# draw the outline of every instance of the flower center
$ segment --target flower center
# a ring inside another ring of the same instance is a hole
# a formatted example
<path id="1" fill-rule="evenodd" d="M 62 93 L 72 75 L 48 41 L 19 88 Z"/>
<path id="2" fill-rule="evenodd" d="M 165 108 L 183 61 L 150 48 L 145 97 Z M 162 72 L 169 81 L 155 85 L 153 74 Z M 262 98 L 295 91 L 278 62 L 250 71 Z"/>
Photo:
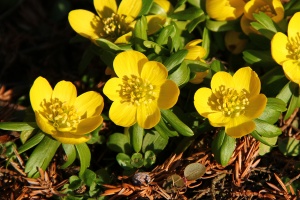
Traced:
<path id="1" fill-rule="evenodd" d="M 155 91 L 154 93 L 155 86 L 153 85 L 148 81 L 134 75 L 132 75 L 129 77 L 125 75 L 122 79 L 123 83 L 119 86 L 122 88 L 118 91 L 121 98 L 122 98 L 121 103 L 127 102 L 132 104 L 138 106 L 142 104 L 148 104 L 155 100 Z"/>
<path id="2" fill-rule="evenodd" d="M 255 13 L 263 12 L 268 15 L 268 16 L 272 18 L 272 17 L 276 16 L 276 14 L 274 10 L 275 9 L 271 9 L 273 8 L 269 6 L 271 5 L 263 5 L 265 6 L 261 6 L 257 8 L 254 12 Z"/>
<path id="3" fill-rule="evenodd" d="M 101 19 L 104 25 L 103 31 L 106 33 L 102 36 L 105 38 L 111 41 L 114 41 L 119 37 L 127 33 L 128 31 L 128 26 L 125 22 L 125 16 L 123 15 L 121 16 L 117 14 L 113 13 L 112 13 L 111 17 Z"/>
<path id="4" fill-rule="evenodd" d="M 300 33 L 298 32 L 296 37 L 290 37 L 288 38 L 288 42 L 286 47 L 288 51 L 288 54 L 290 55 L 287 56 L 289 59 L 296 60 L 300 62 Z"/>
<path id="5" fill-rule="evenodd" d="M 56 99 L 52 99 L 49 101 L 44 100 L 42 104 L 43 110 L 42 115 L 47 118 L 52 125 L 59 131 L 65 132 L 68 131 L 74 130 L 78 127 L 77 126 L 80 121 L 80 115 L 79 117 L 74 106 L 70 106 L 65 102 L 60 101 L 59 99 L 55 98 Z"/>
<path id="6" fill-rule="evenodd" d="M 223 85 L 218 88 L 220 89 L 216 91 L 210 102 L 209 102 L 213 109 L 222 112 L 224 116 L 229 117 L 236 117 L 241 115 L 244 114 L 246 108 L 249 104 L 249 100 L 246 96 L 247 92 L 244 90 L 238 93 L 235 89 L 231 88 L 227 88 Z"/>

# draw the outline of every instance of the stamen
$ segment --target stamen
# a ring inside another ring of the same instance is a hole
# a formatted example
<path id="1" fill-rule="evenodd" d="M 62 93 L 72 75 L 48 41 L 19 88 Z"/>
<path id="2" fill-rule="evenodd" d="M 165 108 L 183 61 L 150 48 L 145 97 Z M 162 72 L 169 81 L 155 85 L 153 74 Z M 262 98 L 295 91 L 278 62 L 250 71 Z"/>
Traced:
<path id="1" fill-rule="evenodd" d="M 246 108 L 249 104 L 249 101 L 247 97 L 247 91 L 243 90 L 239 92 L 232 88 L 227 88 L 223 85 L 219 87 L 219 88 L 209 100 L 209 104 L 212 108 L 213 109 L 222 112 L 224 116 L 229 117 L 236 117 L 241 115 L 244 114 Z"/>
<path id="2" fill-rule="evenodd" d="M 48 119 L 51 124 L 59 131 L 69 131 L 74 130 L 78 127 L 77 126 L 80 121 L 80 117 L 77 113 L 74 107 L 75 106 L 71 106 L 67 105 L 67 103 L 55 98 L 56 99 L 52 99 L 49 101 L 44 100 L 42 103 L 43 110 L 41 113 L 44 117 Z"/>
<path id="3" fill-rule="evenodd" d="M 125 76 L 123 76 L 122 81 L 123 79 L 123 83 L 119 86 L 122 88 L 118 91 L 120 96 L 122 98 L 121 103 L 127 102 L 132 104 L 138 106 L 142 104 L 148 104 L 155 100 L 155 91 L 154 93 L 155 86 L 153 85 L 148 81 L 134 75 L 129 76 L 131 77 Z"/>
<path id="4" fill-rule="evenodd" d="M 104 25 L 104 27 L 103 29 L 105 33 L 102 37 L 112 41 L 116 40 L 119 37 L 129 32 L 129 26 L 130 25 L 126 24 L 125 19 L 126 16 L 122 15 L 123 16 L 117 15 L 119 14 L 112 13 L 111 17 L 101 19 Z"/>
<path id="5" fill-rule="evenodd" d="M 288 54 L 290 55 L 286 56 L 290 59 L 295 60 L 299 62 L 300 62 L 300 34 L 299 31 L 295 37 L 288 37 L 288 42 L 286 47 L 288 51 Z"/>

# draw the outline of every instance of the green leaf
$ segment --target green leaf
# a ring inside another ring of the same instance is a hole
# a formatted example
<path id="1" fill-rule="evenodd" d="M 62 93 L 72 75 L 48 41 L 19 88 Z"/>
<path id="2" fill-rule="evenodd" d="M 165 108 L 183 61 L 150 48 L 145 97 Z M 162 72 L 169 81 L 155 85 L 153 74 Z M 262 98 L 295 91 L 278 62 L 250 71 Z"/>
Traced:
<path id="1" fill-rule="evenodd" d="M 141 127 L 136 123 L 136 124 L 131 127 L 130 127 L 129 131 L 130 135 L 130 142 L 135 152 L 140 152 L 142 145 L 144 134 L 144 129 Z"/>
<path id="2" fill-rule="evenodd" d="M 30 149 L 40 143 L 45 136 L 45 134 L 41 131 L 40 131 L 30 139 L 28 141 L 18 148 L 18 153 L 20 154 Z"/>
<path id="3" fill-rule="evenodd" d="M 97 45 L 105 50 L 110 51 L 122 51 L 122 49 L 117 45 L 110 41 L 103 38 L 100 38 L 96 39 L 96 41 Z"/>
<path id="4" fill-rule="evenodd" d="M 192 72 L 205 72 L 205 71 L 210 69 L 210 67 L 209 69 L 210 65 L 205 63 L 201 61 L 193 60 L 184 60 L 183 63 L 189 67 Z"/>
<path id="5" fill-rule="evenodd" d="M 265 109 L 263 113 L 259 117 L 259 119 L 267 122 L 271 124 L 273 124 L 278 121 L 279 117 L 280 117 L 282 112 L 286 111 L 286 103 L 281 100 L 282 99 L 274 98 L 268 98 L 267 104 Z"/>
<path id="6" fill-rule="evenodd" d="M 32 130 L 39 127 L 37 126 L 36 122 L 0 122 L 0 129 L 4 130 L 17 131 L 23 131 Z"/>
<path id="7" fill-rule="evenodd" d="M 187 66 L 185 62 L 182 62 L 182 63 L 175 71 L 170 74 L 169 74 L 168 78 L 171 80 L 172 80 L 179 86 L 181 86 L 187 83 L 190 79 L 190 70 L 188 66 Z"/>
<path id="8" fill-rule="evenodd" d="M 203 30 L 202 42 L 202 46 L 206 51 L 206 55 L 201 59 L 205 59 L 209 56 L 211 43 L 210 32 L 207 27 L 204 27 Z"/>
<path id="9" fill-rule="evenodd" d="M 210 68 L 211 66 L 212 75 L 220 71 L 224 71 L 225 69 L 224 65 L 218 60 L 213 60 L 213 63 L 212 61 Z"/>
<path id="10" fill-rule="evenodd" d="M 154 152 L 150 150 L 149 150 L 145 152 L 144 157 L 145 157 L 144 160 L 144 164 L 142 164 L 146 167 L 149 167 L 153 165 L 156 161 L 156 156 Z"/>
<path id="11" fill-rule="evenodd" d="M 255 129 L 251 134 L 251 136 L 255 138 L 257 140 L 264 144 L 269 146 L 273 147 L 276 146 L 271 143 L 271 141 L 270 143 L 268 139 L 266 139 L 266 137 L 261 136 Z"/>
<path id="12" fill-rule="evenodd" d="M 93 58 L 94 58 L 96 54 L 94 52 L 95 47 L 94 47 L 95 45 L 93 44 L 85 48 L 85 50 L 83 54 L 79 64 L 78 67 L 79 74 L 82 74 L 86 69 L 91 62 Z"/>
<path id="13" fill-rule="evenodd" d="M 295 138 L 289 137 L 288 138 L 280 139 L 278 141 L 278 147 L 281 152 L 286 156 L 298 156 L 300 153 L 300 141 Z"/>
<path id="14" fill-rule="evenodd" d="M 170 37 L 171 37 L 175 36 L 176 32 L 176 29 L 174 25 L 169 25 L 165 27 L 161 30 L 157 39 L 156 42 L 158 45 L 162 45 L 167 44 L 169 36 Z"/>
<path id="15" fill-rule="evenodd" d="M 202 9 L 195 7 L 191 7 L 186 9 L 185 9 L 181 11 L 177 12 L 174 13 L 169 16 L 171 18 L 181 20 L 193 20 L 193 19 L 201 16 L 205 14 L 204 13 Z"/>
<path id="16" fill-rule="evenodd" d="M 96 173 L 91 170 L 87 169 L 86 169 L 82 175 L 81 178 L 84 182 L 86 185 L 90 187 L 95 181 L 97 177 L 96 178 Z"/>
<path id="17" fill-rule="evenodd" d="M 150 10 L 152 6 L 153 2 L 153 0 L 142 0 L 142 7 L 138 16 L 140 17 L 140 16 L 148 14 L 148 13 Z"/>
<path id="18" fill-rule="evenodd" d="M 184 176 L 185 176 L 187 180 L 196 180 L 203 176 L 204 175 L 206 171 L 206 167 L 202 164 L 198 163 L 192 163 L 188 165 L 187 165 L 184 170 Z"/>
<path id="19" fill-rule="evenodd" d="M 275 62 L 271 55 L 271 52 L 268 50 L 247 50 L 243 51 L 243 59 L 248 63 L 252 65 L 264 66 L 267 65 L 275 65 Z"/>
<path id="20" fill-rule="evenodd" d="M 170 110 L 161 110 L 162 117 L 179 133 L 184 136 L 188 136 L 189 137 L 194 135 L 193 131 L 185 124 Z"/>
<path id="21" fill-rule="evenodd" d="M 289 101 L 292 95 L 292 92 L 297 85 L 290 81 L 290 82 L 287 83 L 281 90 L 276 97 L 276 98 L 280 99 L 286 103 L 286 105 Z"/>
<path id="22" fill-rule="evenodd" d="M 256 22 L 252 22 L 250 23 L 253 28 L 257 30 L 263 35 L 269 39 L 271 40 L 273 38 L 274 34 L 278 32 L 279 30 L 278 26 L 276 24 L 267 14 L 263 12 L 258 12 L 260 13 L 253 13 L 253 17 L 258 21 Z"/>
<path id="23" fill-rule="evenodd" d="M 116 159 L 118 163 L 122 168 L 127 169 L 132 169 L 133 167 L 131 163 L 131 159 L 127 154 L 123 153 L 118 153 L 116 157 Z"/>
<path id="24" fill-rule="evenodd" d="M 142 148 L 142 152 L 146 153 L 145 152 L 150 150 L 154 152 L 156 154 L 160 152 L 165 148 L 168 143 L 168 139 L 162 137 L 158 132 L 154 130 L 149 130 L 145 135 L 143 142 Z"/>
<path id="25" fill-rule="evenodd" d="M 141 18 L 137 20 L 133 31 L 133 35 L 132 39 L 134 43 L 136 51 L 144 52 L 145 51 L 145 47 L 143 46 L 143 42 L 147 40 L 147 31 L 148 27 L 147 20 L 145 16 L 142 16 Z"/>
<path id="26" fill-rule="evenodd" d="M 155 129 L 163 138 L 168 139 L 168 137 L 172 137 L 179 136 L 177 132 L 175 131 L 170 130 L 165 123 L 162 118 L 161 118 L 158 124 L 154 127 Z"/>
<path id="27" fill-rule="evenodd" d="M 187 24 L 186 29 L 187 29 L 189 33 L 193 32 L 194 30 L 198 25 L 200 23 L 204 21 L 205 21 L 206 17 L 204 14 L 200 16 L 195 18 L 190 22 Z"/>
<path id="28" fill-rule="evenodd" d="M 271 152 L 271 151 L 273 147 L 271 146 L 266 145 L 262 143 L 260 143 L 259 146 L 259 155 L 262 156 L 270 152 Z M 269 144 L 274 145 L 276 144 L 278 137 L 267 138 L 262 136 L 261 136 L 264 140 L 268 142 Z"/>
<path id="29" fill-rule="evenodd" d="M 255 119 L 254 121 L 256 125 L 255 131 L 260 135 L 265 137 L 272 138 L 270 137 L 275 137 L 281 134 L 282 133 L 281 129 L 276 126 L 273 125 L 268 123 L 265 121 L 259 119 Z"/>
<path id="30" fill-rule="evenodd" d="M 220 32 L 232 30 L 238 30 L 239 26 L 239 20 L 222 21 L 216 21 L 208 19 L 206 21 L 206 27 L 210 30 L 216 32 Z"/>
<path id="31" fill-rule="evenodd" d="M 86 143 L 82 143 L 80 144 L 76 144 L 75 146 L 80 162 L 80 166 L 79 177 L 81 177 L 85 171 L 90 165 L 91 157 L 91 153 L 89 148 L 87 144 Z"/>
<path id="32" fill-rule="evenodd" d="M 234 150 L 235 150 L 236 142 L 235 138 L 233 138 L 229 136 L 225 133 L 225 130 L 221 130 L 214 139 L 212 143 L 212 151 L 215 157 L 216 161 L 222 165 L 222 166 L 226 166 L 228 163 L 232 155 Z"/>
<path id="33" fill-rule="evenodd" d="M 67 161 L 59 168 L 64 169 L 68 167 L 75 161 L 76 157 L 76 152 L 75 145 L 71 144 L 62 144 L 62 146 L 64 150 L 67 157 Z"/>
<path id="34" fill-rule="evenodd" d="M 284 120 L 287 120 L 292 114 L 295 110 L 295 109 L 299 107 L 300 102 L 299 93 L 299 85 L 298 85 L 295 83 L 291 83 L 290 86 L 291 86 L 292 96 L 289 104 L 288 109 L 284 118 Z"/>
<path id="35" fill-rule="evenodd" d="M 35 178 L 39 176 L 38 168 L 42 168 L 45 171 L 52 159 L 61 143 L 53 139 L 49 136 L 45 135 L 41 141 L 31 154 L 25 166 L 25 173 L 28 173 L 27 177 L 31 177 Z"/>
<path id="36" fill-rule="evenodd" d="M 129 139 L 127 136 L 121 133 L 114 133 L 110 135 L 106 144 L 107 144 L 108 148 L 116 152 L 129 154 L 132 151 Z"/>
<path id="37" fill-rule="evenodd" d="M 26 130 L 21 132 L 20 135 L 20 139 L 23 145 L 33 134 L 34 134 L 35 130 L 40 130 L 38 129 L 33 129 L 31 130 Z"/>
<path id="38" fill-rule="evenodd" d="M 131 157 L 131 165 L 136 168 L 139 168 L 143 166 L 144 162 L 143 155 L 140 153 L 134 153 Z"/>
<path id="39" fill-rule="evenodd" d="M 169 71 L 173 70 L 177 66 L 183 62 L 188 52 L 188 50 L 183 49 L 181 50 L 180 50 L 170 56 L 171 57 L 166 58 L 164 62 L 163 63 L 164 65 L 167 69 Z"/>
<path id="40" fill-rule="evenodd" d="M 167 52 L 167 50 L 163 47 L 154 42 L 150 41 L 144 41 L 143 44 L 146 48 L 153 48 L 155 53 L 158 55 L 162 53 L 163 52 Z"/>
<path id="41" fill-rule="evenodd" d="M 288 3 L 283 4 L 285 11 L 285 16 L 291 16 L 295 14 L 297 12 L 299 12 L 300 8 L 300 1 L 298 0 L 291 0 L 287 2 Z"/>

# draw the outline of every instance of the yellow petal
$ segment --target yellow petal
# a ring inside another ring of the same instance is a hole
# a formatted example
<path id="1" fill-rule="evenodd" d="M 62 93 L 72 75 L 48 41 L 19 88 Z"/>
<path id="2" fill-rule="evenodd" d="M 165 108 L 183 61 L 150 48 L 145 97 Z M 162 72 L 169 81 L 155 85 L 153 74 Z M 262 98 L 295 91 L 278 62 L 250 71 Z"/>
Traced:
<path id="1" fill-rule="evenodd" d="M 291 38 L 295 38 L 293 39 L 298 38 L 299 40 L 300 29 L 299 25 L 300 17 L 300 12 L 298 12 L 293 15 L 293 16 L 290 20 L 288 26 L 288 37 Z"/>
<path id="2" fill-rule="evenodd" d="M 141 104 L 137 109 L 137 121 L 140 127 L 144 128 L 145 129 L 149 129 L 157 125 L 160 120 L 161 116 L 160 111 L 157 106 L 155 102 L 154 102 L 150 104 Z"/>
<path id="3" fill-rule="evenodd" d="M 176 103 L 177 102 L 180 91 L 177 85 L 171 80 L 166 80 L 164 84 L 161 87 L 159 96 L 157 102 L 159 108 L 162 109 L 168 109 L 174 106 Z"/>
<path id="4" fill-rule="evenodd" d="M 112 16 L 112 13 L 117 13 L 117 7 L 116 0 L 94 0 L 94 6 L 97 12 L 101 19 L 103 18 L 107 18 Z"/>
<path id="5" fill-rule="evenodd" d="M 137 120 L 136 117 L 137 110 L 136 106 L 135 106 L 130 103 L 121 103 L 117 101 L 115 101 L 111 106 L 109 112 L 109 116 L 112 121 L 117 125 L 125 127 L 129 127 L 135 124 Z"/>
<path id="6" fill-rule="evenodd" d="M 50 123 L 48 119 L 44 117 L 41 113 L 35 112 L 35 114 L 36 122 L 39 128 L 45 133 L 52 135 L 57 133 L 57 129 L 56 131 L 55 127 L 53 127 L 52 123 Z"/>
<path id="7" fill-rule="evenodd" d="M 190 60 L 200 60 L 206 55 L 206 51 L 203 47 L 199 46 L 188 46 L 190 47 L 186 48 L 188 51 L 187 55 L 186 55 L 185 59 Z"/>
<path id="8" fill-rule="evenodd" d="M 121 36 L 114 41 L 115 44 L 126 44 L 130 42 L 132 35 L 132 31 L 129 32 Z"/>
<path id="9" fill-rule="evenodd" d="M 116 77 L 109 79 L 104 86 L 103 91 L 103 92 L 110 100 L 115 101 L 120 100 L 120 97 L 119 92 L 121 88 L 120 85 L 122 85 L 122 79 L 120 78 L 114 78 Z"/>
<path id="10" fill-rule="evenodd" d="M 122 15 L 129 16 L 133 19 L 135 19 L 139 14 L 141 10 L 142 6 L 142 0 L 122 0 L 119 6 L 118 10 L 118 14 L 122 16 Z"/>
<path id="11" fill-rule="evenodd" d="M 285 74 L 287 78 L 293 82 L 294 82 L 300 85 L 300 70 L 299 61 L 289 60 L 283 63 L 283 69 Z"/>
<path id="12" fill-rule="evenodd" d="M 253 13 L 256 13 L 258 9 L 259 11 L 261 7 L 262 9 L 263 7 L 263 6 L 267 5 L 271 6 L 265 1 L 263 0 L 251 0 L 247 2 L 244 7 L 244 12 L 245 18 L 246 16 L 249 20 L 253 21 L 255 20 L 253 16 Z"/>
<path id="13" fill-rule="evenodd" d="M 240 23 L 242 31 L 247 35 L 249 35 L 251 33 L 260 34 L 260 32 L 253 28 L 250 23 L 253 22 L 245 16 L 244 14 L 241 18 Z"/>
<path id="14" fill-rule="evenodd" d="M 249 100 L 249 104 L 246 108 L 245 110 L 245 114 L 244 114 L 247 118 L 252 119 L 258 118 L 263 112 L 266 106 L 267 101 L 267 97 L 264 94 L 260 94 L 250 99 Z"/>
<path id="15" fill-rule="evenodd" d="M 206 1 L 206 10 L 209 16 L 210 17 L 216 20 L 223 21 L 230 20 L 234 20 L 241 16 L 243 14 L 243 10 L 245 3 L 243 0 L 208 0 L 210 1 Z"/>
<path id="16" fill-rule="evenodd" d="M 259 78 L 255 71 L 254 71 L 249 67 L 243 67 L 236 71 L 234 75 L 233 74 L 233 78 L 235 85 L 235 89 L 239 92 L 245 89 L 250 95 L 251 96 L 259 95 L 261 87 L 261 83 Z"/>
<path id="17" fill-rule="evenodd" d="M 77 96 L 77 92 L 76 88 L 71 82 L 67 81 L 59 81 L 54 88 L 52 96 L 52 99 L 54 99 L 56 98 L 63 102 L 65 102 L 69 104 L 69 105 L 73 105 L 75 101 Z"/>
<path id="18" fill-rule="evenodd" d="M 195 77 L 188 82 L 195 84 L 199 84 L 203 82 L 205 77 L 208 75 L 208 70 L 204 71 L 206 72 L 197 72 L 195 73 Z"/>
<path id="19" fill-rule="evenodd" d="M 211 88 L 214 93 L 217 90 L 219 90 L 219 87 L 223 85 L 224 86 L 226 86 L 226 88 L 234 88 L 234 85 L 233 78 L 229 73 L 220 71 L 221 72 L 217 72 L 212 78 L 211 83 Z"/>
<path id="20" fill-rule="evenodd" d="M 80 121 L 80 123 L 78 125 L 76 132 L 72 132 L 72 134 L 77 135 L 83 135 L 89 133 L 93 131 L 97 128 L 102 124 L 103 120 L 102 116 L 98 115 L 98 116 L 91 117 Z"/>
<path id="21" fill-rule="evenodd" d="M 161 63 L 154 61 L 149 61 L 144 64 L 144 65 L 141 72 L 141 78 L 148 81 L 153 85 L 159 86 L 163 84 L 165 82 L 168 75 L 168 73 L 164 65 Z"/>
<path id="22" fill-rule="evenodd" d="M 121 78 L 126 75 L 135 75 L 139 77 L 143 66 L 148 60 L 147 57 L 143 54 L 137 51 L 132 50 L 128 50 L 117 55 L 113 63 L 114 69 L 117 76 Z"/>
<path id="23" fill-rule="evenodd" d="M 207 118 L 208 118 L 211 125 L 215 127 L 223 127 L 227 125 L 232 119 L 229 117 L 224 116 L 222 112 L 216 111 L 218 112 L 215 112 L 208 114 Z"/>
<path id="24" fill-rule="evenodd" d="M 150 16 L 146 16 L 148 27 L 147 34 L 150 35 L 155 33 L 162 28 L 166 21 L 166 16 L 160 15 L 148 15 Z"/>
<path id="25" fill-rule="evenodd" d="M 34 111 L 42 110 L 41 105 L 41 103 L 44 99 L 49 100 L 51 99 L 52 93 L 52 88 L 49 83 L 46 79 L 42 77 L 38 77 L 34 82 L 30 90 L 30 99 L 31 105 Z"/>
<path id="26" fill-rule="evenodd" d="M 273 0 L 272 2 L 272 6 L 275 11 L 275 13 L 273 14 L 275 14 L 272 18 L 273 21 L 277 23 L 281 21 L 283 19 L 284 15 L 284 8 L 282 2 L 279 0 Z"/>
<path id="27" fill-rule="evenodd" d="M 215 112 L 209 104 L 210 100 L 211 102 L 211 98 L 213 95 L 212 90 L 208 88 L 203 87 L 199 89 L 198 89 L 195 94 L 194 97 L 194 104 L 196 109 L 198 113 L 204 117 L 207 117 L 208 115 L 209 114 Z"/>
<path id="28" fill-rule="evenodd" d="M 104 106 L 104 102 L 102 96 L 98 93 L 93 91 L 89 91 L 82 94 L 76 98 L 74 105 L 76 109 L 79 116 L 83 119 L 83 118 L 87 118 L 93 116 L 100 115 L 102 111 Z"/>
<path id="29" fill-rule="evenodd" d="M 189 42 L 185 45 L 185 48 L 188 49 L 189 47 L 193 47 L 196 46 L 202 42 L 202 40 L 200 39 L 197 39 L 193 40 Z"/>
<path id="30" fill-rule="evenodd" d="M 250 121 L 245 117 L 241 116 L 241 117 L 232 118 L 232 120 L 227 125 L 225 128 L 225 132 L 230 136 L 235 138 L 239 138 L 248 134 L 252 132 L 255 128 L 256 127 L 254 122 L 252 121 Z M 246 121 L 247 119 L 248 121 Z"/>
<path id="31" fill-rule="evenodd" d="M 55 135 L 53 135 L 51 136 L 60 142 L 64 144 L 78 144 L 87 142 L 91 137 L 90 135 L 81 135 L 83 136 L 73 135 L 74 134 L 63 132 L 65 133 L 58 133 Z"/>
<path id="32" fill-rule="evenodd" d="M 154 3 L 158 4 L 162 9 L 163 7 L 164 12 L 167 13 L 172 13 L 174 9 L 171 3 L 169 2 L 171 1 L 165 0 L 154 0 Z"/>
<path id="33" fill-rule="evenodd" d="M 273 37 L 271 41 L 271 53 L 274 60 L 280 65 L 282 65 L 288 58 L 289 53 L 287 48 L 288 42 L 288 37 L 284 34 L 280 32 L 277 32 Z"/>
<path id="34" fill-rule="evenodd" d="M 91 39 L 89 40 L 94 40 L 100 37 L 103 32 L 103 24 L 99 17 L 97 16 L 93 13 L 89 11 L 80 9 L 78 10 L 74 10 L 69 13 L 68 19 L 70 24 L 74 31 L 81 35 L 81 36 Z"/>

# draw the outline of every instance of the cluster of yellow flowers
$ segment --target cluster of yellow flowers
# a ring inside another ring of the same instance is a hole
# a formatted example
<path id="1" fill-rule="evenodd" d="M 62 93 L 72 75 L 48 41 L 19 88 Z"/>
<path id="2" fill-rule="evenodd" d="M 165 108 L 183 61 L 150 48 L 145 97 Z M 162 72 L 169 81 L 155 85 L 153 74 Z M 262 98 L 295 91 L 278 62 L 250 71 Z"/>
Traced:
<path id="1" fill-rule="evenodd" d="M 168 79 L 168 71 L 162 63 L 149 60 L 143 53 L 133 50 L 128 50 L 118 54 L 114 59 L 113 68 L 116 76 L 107 81 L 103 90 L 104 94 L 113 102 L 109 111 L 109 117 L 116 124 L 127 128 L 137 123 L 141 128 L 150 129 L 157 125 L 161 118 L 160 109 L 171 109 L 177 102 L 180 92 L 176 83 Z M 46 79 L 38 77 L 30 90 L 30 99 L 36 118 L 37 123 L 41 130 L 63 143 L 77 144 L 88 141 L 90 137 L 88 133 L 96 129 L 103 121 L 101 115 L 104 105 L 102 96 L 94 91 L 87 92 L 77 97 L 76 87 L 71 83 L 66 81 L 59 82 L 53 90 Z M 199 114 L 208 119 L 211 125 L 215 127 L 225 127 L 225 132 L 229 135 L 236 138 L 249 134 L 255 129 L 254 119 L 260 116 L 266 107 L 267 99 L 265 95 L 260 94 L 261 84 L 258 75 L 249 67 L 242 67 L 233 75 L 226 72 L 218 72 L 211 78 L 211 89 L 203 87 L 197 90 L 194 96 L 194 105 Z M 98 15 L 86 10 L 75 10 L 70 12 L 69 21 L 73 29 L 79 34 L 94 42 L 99 38 L 104 38 L 116 44 L 129 42 L 137 18 L 142 6 L 142 0 L 122 0 L 118 8 L 115 0 L 94 0 L 94 5 Z M 252 14 L 261 11 L 267 13 L 275 22 L 282 21 L 284 10 L 280 0 L 251 0 L 246 3 L 242 0 L 208 0 L 206 4 L 206 11 L 211 18 L 217 20 L 233 20 L 241 17 L 241 28 L 245 34 L 258 33 L 249 25 L 254 19 Z M 272 40 L 272 55 L 275 61 L 282 66 L 287 77 L 294 82 L 300 84 L 300 69 L 299 65 L 300 45 L 300 29 L 298 25 L 300 18 L 300 13 L 296 13 L 290 21 L 288 29 L 288 36 L 278 32 Z M 184 49 L 189 51 L 184 59 L 202 61 L 206 53 L 205 49 L 197 45 L 203 41 L 198 39 L 187 43 Z M 148 22 L 148 34 L 154 34 L 166 21 L 166 17 L 162 14 L 145 16 Z M 198 84 L 202 82 L 208 72 L 198 72 L 190 82 Z M 161 5 L 167 13 L 172 9 L 170 3 L 165 0 L 154 1 Z"/>

